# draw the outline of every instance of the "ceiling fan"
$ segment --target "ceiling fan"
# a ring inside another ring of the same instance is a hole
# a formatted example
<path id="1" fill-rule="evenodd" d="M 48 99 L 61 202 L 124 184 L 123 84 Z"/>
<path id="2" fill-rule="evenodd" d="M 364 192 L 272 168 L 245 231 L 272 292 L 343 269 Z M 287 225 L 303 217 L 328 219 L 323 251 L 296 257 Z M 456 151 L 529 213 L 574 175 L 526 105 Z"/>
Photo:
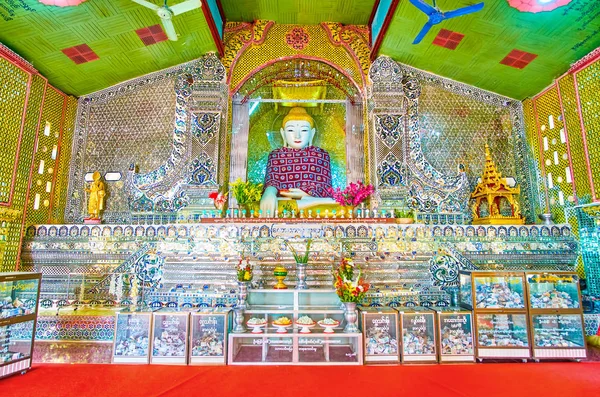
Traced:
<path id="1" fill-rule="evenodd" d="M 410 0 L 411 3 L 421 11 L 427 15 L 429 19 L 423 27 L 415 39 L 412 44 L 419 44 L 427 33 L 428 33 L 432 26 L 438 24 L 447 19 L 461 16 L 480 11 L 484 6 L 483 2 L 457 9 L 452 11 L 442 12 L 436 5 L 436 0 L 433 0 L 433 5 L 430 5 L 422 0 Z"/>
<path id="2" fill-rule="evenodd" d="M 159 6 L 148 1 L 144 0 L 132 0 L 132 1 L 152 10 L 155 11 L 160 18 L 166 34 L 170 41 L 177 41 L 178 37 L 172 21 L 172 17 L 201 7 L 202 5 L 201 0 L 188 0 L 172 6 L 168 6 L 167 0 L 165 0 L 163 6 Z"/>

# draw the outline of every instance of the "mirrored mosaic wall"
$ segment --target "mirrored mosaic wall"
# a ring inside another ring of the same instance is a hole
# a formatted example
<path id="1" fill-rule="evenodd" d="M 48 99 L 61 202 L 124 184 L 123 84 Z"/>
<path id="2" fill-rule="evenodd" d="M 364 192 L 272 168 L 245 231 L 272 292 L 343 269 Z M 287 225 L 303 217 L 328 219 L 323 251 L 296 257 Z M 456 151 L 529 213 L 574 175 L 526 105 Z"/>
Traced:
<path id="1" fill-rule="evenodd" d="M 374 162 L 371 166 L 372 180 L 376 181 L 384 206 L 392 207 L 408 200 L 413 208 L 426 212 L 452 211 L 470 214 L 467 204 L 471 193 L 482 174 L 484 162 L 485 144 L 489 145 L 495 162 L 503 176 L 511 178 L 521 187 L 521 207 L 528 222 L 534 223 L 533 208 L 537 200 L 532 181 L 535 177 L 530 166 L 530 156 L 525 138 L 522 106 L 520 102 L 412 68 L 394 61 L 390 58 L 382 56 L 375 60 L 371 68 L 370 76 L 373 83 L 370 97 L 371 119 L 371 151 Z"/>
<path id="2" fill-rule="evenodd" d="M 554 222 L 561 223 L 569 222 L 575 235 L 585 238 L 581 240 L 585 267 L 581 262 L 578 267 L 578 272 L 583 276 L 587 275 L 588 283 L 600 279 L 600 262 L 597 254 L 585 255 L 588 250 L 597 251 L 597 242 L 587 238 L 594 233 L 595 225 L 594 219 L 585 213 L 595 206 L 600 199 L 600 175 L 598 166 L 600 159 L 600 50 L 596 50 L 572 66 L 568 72 L 555 81 L 552 85 L 532 99 L 524 101 L 528 140 L 537 170 L 537 187 L 540 193 L 539 212 L 552 212 Z M 600 280 L 598 284 L 596 291 L 600 291 Z M 585 237 L 581 232 L 586 229 Z"/>
<path id="3" fill-rule="evenodd" d="M 98 171 L 104 176 L 107 196 L 103 218 L 107 222 L 129 222 L 131 211 L 170 211 L 187 204 L 187 198 L 181 184 L 213 188 L 217 185 L 220 160 L 218 154 L 226 123 L 221 121 L 226 113 L 228 99 L 225 78 L 225 70 L 214 54 L 208 54 L 198 60 L 117 85 L 108 89 L 80 98 L 77 118 L 76 143 L 73 147 L 66 217 L 69 221 L 81 221 L 86 214 L 83 188 L 91 173 Z"/>
<path id="4" fill-rule="evenodd" d="M 2 128 L 2 151 L 0 151 L 0 271 L 15 271 L 20 253 L 23 226 L 34 223 L 61 222 L 64 211 L 64 200 L 60 198 L 66 182 L 64 168 L 68 163 L 68 156 L 62 156 L 62 147 L 68 147 L 70 151 L 71 135 L 74 119 L 75 100 L 52 87 L 31 65 L 8 49 L 0 44 L 0 124 Z"/>

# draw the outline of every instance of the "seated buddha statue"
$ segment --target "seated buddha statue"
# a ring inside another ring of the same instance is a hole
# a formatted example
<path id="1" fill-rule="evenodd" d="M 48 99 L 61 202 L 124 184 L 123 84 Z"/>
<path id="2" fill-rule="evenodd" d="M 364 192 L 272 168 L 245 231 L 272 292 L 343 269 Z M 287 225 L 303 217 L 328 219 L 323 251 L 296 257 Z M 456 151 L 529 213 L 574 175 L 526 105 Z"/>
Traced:
<path id="1" fill-rule="evenodd" d="M 315 124 L 313 118 L 301 107 L 293 107 L 283 119 L 281 133 L 284 143 L 284 147 L 274 150 L 269 154 L 268 159 L 264 184 L 265 188 L 260 203 L 260 209 L 264 215 L 275 215 L 278 208 L 278 200 L 295 200 L 298 210 L 331 205 L 337 206 L 336 202 L 332 199 L 329 190 L 332 186 L 330 159 L 328 152 L 321 148 L 312 145 L 315 134 Z"/>

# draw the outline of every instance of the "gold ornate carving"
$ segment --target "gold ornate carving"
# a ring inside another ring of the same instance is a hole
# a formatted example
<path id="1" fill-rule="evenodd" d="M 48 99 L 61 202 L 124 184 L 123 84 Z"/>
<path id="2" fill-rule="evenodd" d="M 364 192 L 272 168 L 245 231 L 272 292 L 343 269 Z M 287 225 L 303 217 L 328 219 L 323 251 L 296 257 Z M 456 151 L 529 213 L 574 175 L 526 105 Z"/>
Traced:
<path id="1" fill-rule="evenodd" d="M 517 186 L 513 188 L 509 186 L 507 181 L 497 169 L 495 164 L 491 157 L 489 146 L 485 144 L 485 154 L 486 162 L 481 182 L 477 184 L 470 198 L 474 201 L 471 207 L 473 218 L 473 224 L 523 224 L 524 220 L 521 215 L 518 203 L 518 197 L 520 193 L 520 187 Z M 503 201 L 507 202 L 511 211 L 511 215 L 503 215 L 500 209 Z M 482 209 L 487 209 L 487 215 L 482 216 Z"/>
<path id="2" fill-rule="evenodd" d="M 229 22 L 226 24 L 224 38 L 224 55 L 221 60 L 227 71 L 228 81 L 231 75 L 230 71 L 234 66 L 236 61 L 251 44 L 261 44 L 265 39 L 269 28 L 273 25 L 273 21 L 263 20 L 256 20 L 253 24 L 242 22 Z"/>
<path id="3" fill-rule="evenodd" d="M 362 27 L 352 26 L 343 26 L 339 27 L 335 24 L 307 25 L 302 26 L 277 24 L 271 21 L 255 21 L 253 25 L 241 23 L 236 24 L 232 23 L 227 24 L 225 36 L 225 55 L 222 61 L 228 71 L 228 81 L 232 90 L 236 91 L 243 82 L 262 68 L 274 62 L 295 58 L 322 60 L 344 72 L 349 77 L 360 87 L 364 87 L 366 83 L 366 76 L 370 67 L 368 39 L 368 34 Z M 307 39 L 299 43 L 294 42 L 289 46 L 286 40 L 292 30 L 300 29 L 307 34 Z"/>
<path id="4" fill-rule="evenodd" d="M 20 216 L 22 212 L 22 211 L 16 209 L 12 209 L 4 207 L 0 207 L 0 222 L 11 222 L 17 220 Z"/>
<path id="5" fill-rule="evenodd" d="M 371 52 L 369 44 L 369 34 L 368 27 L 364 26 L 345 26 L 340 23 L 330 22 L 320 24 L 328 33 L 331 43 L 335 45 L 343 45 L 346 50 L 352 55 L 365 78 L 368 74 L 371 64 L 370 58 Z"/>

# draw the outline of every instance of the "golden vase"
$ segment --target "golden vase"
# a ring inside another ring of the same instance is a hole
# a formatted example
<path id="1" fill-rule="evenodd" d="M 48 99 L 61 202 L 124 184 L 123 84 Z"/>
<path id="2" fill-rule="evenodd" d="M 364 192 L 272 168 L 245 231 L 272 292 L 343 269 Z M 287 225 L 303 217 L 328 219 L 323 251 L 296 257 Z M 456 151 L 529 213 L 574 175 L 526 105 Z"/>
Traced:
<path id="1" fill-rule="evenodd" d="M 274 275 L 277 280 L 277 284 L 274 287 L 274 289 L 287 289 L 288 287 L 283 281 L 286 277 L 288 273 L 286 268 L 282 266 L 276 266 L 274 270 Z"/>

